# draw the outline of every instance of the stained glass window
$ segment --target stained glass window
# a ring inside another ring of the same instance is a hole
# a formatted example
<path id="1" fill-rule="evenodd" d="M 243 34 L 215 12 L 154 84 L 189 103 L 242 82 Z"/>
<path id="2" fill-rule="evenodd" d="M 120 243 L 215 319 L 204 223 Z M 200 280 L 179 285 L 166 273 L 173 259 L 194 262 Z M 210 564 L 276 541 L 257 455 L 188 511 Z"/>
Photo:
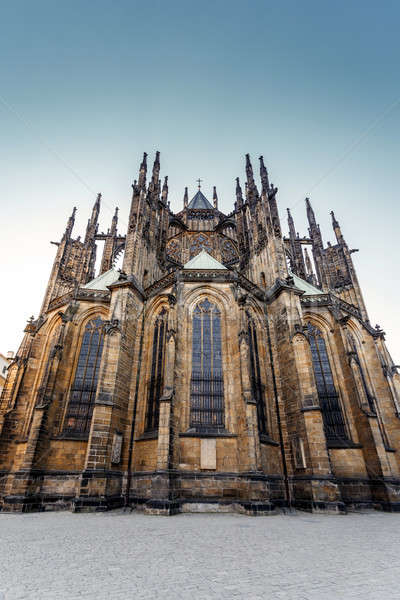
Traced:
<path id="1" fill-rule="evenodd" d="M 198 431 L 213 432 L 224 430 L 224 390 L 222 364 L 221 335 L 221 325 L 220 312 L 216 305 L 205 299 L 196 306 L 193 316 L 192 361 L 191 392 L 191 411 L 190 426 Z"/>
<path id="2" fill-rule="evenodd" d="M 104 338 L 103 321 L 98 317 L 88 322 L 85 328 L 73 384 L 70 393 L 69 403 L 65 420 L 64 430 L 71 433 L 84 434 L 89 432 L 93 410 L 98 380 L 99 369 L 103 347 Z"/>
<path id="3" fill-rule="evenodd" d="M 221 250 L 222 258 L 223 262 L 228 263 L 238 260 L 238 255 L 235 248 L 234 244 L 229 240 L 225 240 L 222 244 Z"/>
<path id="4" fill-rule="evenodd" d="M 258 349 L 257 334 L 255 323 L 248 313 L 247 315 L 248 323 L 248 334 L 249 344 L 250 362 L 251 384 L 253 398 L 256 400 L 258 425 L 259 433 L 266 435 L 267 433 L 267 426 L 265 412 L 265 388 L 262 381 Z"/>
<path id="5" fill-rule="evenodd" d="M 163 386 L 164 357 L 165 351 L 165 345 L 167 329 L 167 311 L 164 307 L 157 317 L 154 328 L 152 352 L 151 373 L 147 388 L 148 392 L 147 407 L 145 425 L 146 431 L 158 430 L 160 399 L 162 394 Z"/>
<path id="6" fill-rule="evenodd" d="M 172 260 L 178 263 L 180 262 L 181 258 L 181 248 L 180 244 L 177 240 L 173 240 L 167 245 L 166 252 L 167 256 Z"/>
<path id="7" fill-rule="evenodd" d="M 345 422 L 340 404 L 339 397 L 334 384 L 331 368 L 327 352 L 325 341 L 320 330 L 309 323 L 307 327 L 311 349 L 315 377 L 326 437 L 328 442 L 340 441 L 348 439 Z"/>
<path id="8" fill-rule="evenodd" d="M 210 254 L 212 254 L 213 248 L 211 241 L 207 235 L 201 234 L 192 237 L 190 245 L 190 258 L 192 258 L 198 254 L 203 250 L 204 250 Z"/>

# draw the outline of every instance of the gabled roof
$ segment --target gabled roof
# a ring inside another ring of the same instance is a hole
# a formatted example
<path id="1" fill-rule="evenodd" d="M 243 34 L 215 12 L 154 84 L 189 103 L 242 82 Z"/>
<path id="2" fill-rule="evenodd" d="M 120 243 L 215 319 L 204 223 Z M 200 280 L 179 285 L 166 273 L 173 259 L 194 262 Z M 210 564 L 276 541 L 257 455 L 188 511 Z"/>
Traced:
<path id="1" fill-rule="evenodd" d="M 227 270 L 225 266 L 211 256 L 204 250 L 203 250 L 184 265 L 183 269 L 198 270 Z"/>
<path id="2" fill-rule="evenodd" d="M 289 275 L 293 277 L 295 286 L 301 290 L 305 292 L 305 295 L 314 295 L 321 294 L 325 293 L 323 292 L 319 289 L 290 271 L 289 270 Z"/>
<path id="3" fill-rule="evenodd" d="M 101 290 L 107 290 L 107 286 L 111 285 L 111 284 L 116 282 L 119 278 L 120 273 L 112 268 L 96 278 L 87 283 L 83 288 Z"/>
<path id="4" fill-rule="evenodd" d="M 188 206 L 189 209 L 209 209 L 213 210 L 213 206 L 211 204 L 200 190 L 195 194 L 195 195 L 190 202 Z"/>

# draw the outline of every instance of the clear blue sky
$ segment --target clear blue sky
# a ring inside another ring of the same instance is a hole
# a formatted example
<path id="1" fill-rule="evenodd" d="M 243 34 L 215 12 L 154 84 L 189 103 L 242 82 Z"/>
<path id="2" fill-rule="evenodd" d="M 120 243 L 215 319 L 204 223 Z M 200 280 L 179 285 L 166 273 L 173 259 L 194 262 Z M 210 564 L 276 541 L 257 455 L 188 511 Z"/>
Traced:
<path id="1" fill-rule="evenodd" d="M 400 335 L 398 258 L 400 113 L 399 48 L 400 3 L 396 2 L 328 1 L 172 1 L 20 2 L 2 3 L 0 31 L 0 96 L 13 110 L 0 103 L 0 189 L 2 224 L 1 245 L 2 275 L 0 352 L 17 347 L 26 318 L 38 312 L 56 248 L 48 242 L 59 239 L 74 204 L 78 207 L 77 231 L 81 234 L 97 191 L 101 191 L 108 206 L 120 206 L 122 221 L 127 219 L 131 185 L 143 152 L 162 152 L 162 174 L 169 174 L 172 208 L 180 208 L 185 184 L 194 193 L 196 179 L 201 176 L 206 196 L 216 184 L 222 210 L 233 208 L 235 176 L 244 174 L 244 154 L 264 155 L 272 180 L 279 188 L 279 206 L 283 221 L 287 206 L 292 207 L 298 231 L 307 233 L 303 197 L 310 195 L 326 240 L 333 239 L 328 211 L 334 209 L 350 245 L 361 250 L 354 257 L 372 319 L 387 330 L 389 347 L 400 363 Z M 112 215 L 106 206 L 100 224 L 105 230 Z"/>

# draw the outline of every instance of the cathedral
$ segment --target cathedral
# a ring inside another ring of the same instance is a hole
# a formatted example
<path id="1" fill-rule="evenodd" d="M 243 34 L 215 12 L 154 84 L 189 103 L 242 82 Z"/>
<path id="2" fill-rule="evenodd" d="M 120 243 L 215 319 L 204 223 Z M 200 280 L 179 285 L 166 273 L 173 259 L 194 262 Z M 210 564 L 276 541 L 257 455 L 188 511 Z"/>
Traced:
<path id="1" fill-rule="evenodd" d="M 246 154 L 244 185 L 236 179 L 236 197 L 230 214 L 220 212 L 216 187 L 209 201 L 200 186 L 191 200 L 186 187 L 180 212 L 172 212 L 168 196 L 168 178 L 161 179 L 159 151 L 148 171 L 146 153 L 134 182 L 127 230 L 118 230 L 118 208 L 106 233 L 98 230 L 101 194 L 96 200 L 83 238 L 73 235 L 75 208 L 56 247 L 56 254 L 38 319 L 28 320 L 20 347 L 9 366 L 0 404 L 0 506 L 3 511 L 59 510 L 96 511 L 128 506 L 152 514 L 172 515 L 180 512 L 233 511 L 253 515 L 268 515 L 291 506 L 302 510 L 343 512 L 363 508 L 400 511 L 400 378 L 385 344 L 384 330 L 370 323 L 352 258 L 355 249 L 348 246 L 335 215 L 331 212 L 335 243 L 325 245 L 310 200 L 306 199 L 308 234 L 300 237 L 288 209 L 288 236 L 283 232 L 277 205 L 277 189 L 270 181 L 262 156 L 259 160 L 259 177 L 255 176 L 250 158 Z M 103 249 L 96 274 L 96 251 L 99 241 Z M 117 271 L 116 260 L 124 260 Z"/>

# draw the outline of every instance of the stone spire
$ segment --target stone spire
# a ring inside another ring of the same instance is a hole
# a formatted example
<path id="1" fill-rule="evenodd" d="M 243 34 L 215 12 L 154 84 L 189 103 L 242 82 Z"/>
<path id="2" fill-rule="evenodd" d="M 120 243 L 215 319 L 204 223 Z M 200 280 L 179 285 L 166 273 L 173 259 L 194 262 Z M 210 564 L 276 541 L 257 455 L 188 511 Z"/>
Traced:
<path id="1" fill-rule="evenodd" d="M 243 205 L 243 196 L 242 189 L 240 185 L 240 181 L 238 176 L 236 179 L 236 194 L 237 204 L 238 208 L 241 208 Z"/>
<path id="2" fill-rule="evenodd" d="M 168 176 L 165 176 L 162 191 L 162 200 L 165 205 L 167 205 L 168 197 Z"/>
<path id="3" fill-rule="evenodd" d="M 143 156 L 143 158 L 142 162 L 140 166 L 138 182 L 138 186 L 140 191 L 145 190 L 146 186 L 147 163 L 147 153 L 145 152 Z"/>
<path id="4" fill-rule="evenodd" d="M 117 206 L 111 222 L 111 227 L 108 231 L 105 240 L 100 268 L 100 275 L 106 272 L 112 268 L 114 259 L 117 242 L 118 209 Z"/>
<path id="5" fill-rule="evenodd" d="M 290 212 L 290 210 L 291 209 L 287 208 L 288 217 L 289 233 L 291 240 L 292 238 L 294 239 L 296 238 L 296 234 L 295 229 L 293 218 Z"/>
<path id="6" fill-rule="evenodd" d="M 335 215 L 333 211 L 331 211 L 332 225 L 337 241 L 338 245 L 342 245 L 345 243 L 341 230 L 340 226 L 338 222 L 335 217 Z"/>
<path id="7" fill-rule="evenodd" d="M 323 248 L 323 243 L 319 225 L 316 222 L 315 214 L 310 202 L 309 198 L 305 199 L 306 204 L 307 216 L 309 224 L 309 232 L 313 245 L 313 247 L 317 247 L 322 250 Z"/>
<path id="8" fill-rule="evenodd" d="M 310 256 L 309 256 L 307 247 L 306 246 L 304 250 L 305 256 L 305 261 L 307 273 L 308 276 L 313 276 L 313 270 L 311 261 Z"/>
<path id="9" fill-rule="evenodd" d="M 215 210 L 218 210 L 218 197 L 217 195 L 216 186 L 213 186 L 213 202 Z"/>
<path id="10" fill-rule="evenodd" d="M 100 192 L 97 196 L 95 203 L 93 207 L 90 219 L 88 221 L 85 238 L 85 244 L 89 244 L 94 241 L 94 238 L 97 232 L 98 224 L 98 219 L 100 211 L 101 195 Z"/>
<path id="11" fill-rule="evenodd" d="M 68 240 L 72 237 L 71 236 L 75 221 L 75 217 L 77 209 L 74 206 L 72 213 L 67 222 L 67 224 L 63 239 Z"/>
<path id="12" fill-rule="evenodd" d="M 183 201 L 184 205 L 184 209 L 186 209 L 188 205 L 188 189 L 186 186 L 185 188 Z"/>
<path id="13" fill-rule="evenodd" d="M 110 232 L 113 236 L 114 235 L 117 233 L 118 215 L 119 208 L 117 207 L 116 206 L 115 211 L 112 220 Z"/>
<path id="14" fill-rule="evenodd" d="M 262 185 L 262 193 L 266 195 L 267 197 L 270 187 L 267 169 L 266 168 L 264 164 L 263 156 L 259 156 L 260 166 L 260 174 Z"/>
<path id="15" fill-rule="evenodd" d="M 246 172 L 248 191 L 248 199 L 250 206 L 256 203 L 259 197 L 258 191 L 254 179 L 253 170 L 250 159 L 250 155 L 246 153 Z"/>
<path id="16" fill-rule="evenodd" d="M 159 181 L 160 165 L 160 152 L 158 151 L 157 150 L 153 166 L 152 177 L 152 183 L 155 188 L 157 187 Z"/>
<path id="17" fill-rule="evenodd" d="M 287 208 L 288 217 L 289 233 L 290 244 L 291 252 L 291 266 L 293 271 L 300 277 L 305 278 L 306 276 L 306 271 L 303 253 L 301 243 L 296 233 L 294 222 L 289 208 Z"/>

